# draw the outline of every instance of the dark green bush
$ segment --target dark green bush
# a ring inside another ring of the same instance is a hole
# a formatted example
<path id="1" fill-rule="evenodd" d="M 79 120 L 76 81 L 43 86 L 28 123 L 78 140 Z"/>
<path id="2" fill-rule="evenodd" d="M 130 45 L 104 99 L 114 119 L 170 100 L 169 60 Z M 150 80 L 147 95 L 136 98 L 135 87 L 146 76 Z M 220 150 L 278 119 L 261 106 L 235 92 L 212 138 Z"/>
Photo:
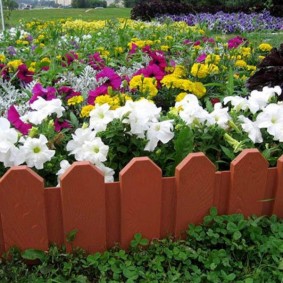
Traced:
<path id="1" fill-rule="evenodd" d="M 16 282 L 20 283 L 35 282 L 77 282 L 157 282 L 190 282 L 194 283 L 211 282 L 256 283 L 281 283 L 283 276 L 283 221 L 275 217 L 251 217 L 246 219 L 240 214 L 225 216 L 218 216 L 216 209 L 211 209 L 210 215 L 206 216 L 202 225 L 190 225 L 188 230 L 186 239 L 177 241 L 172 238 L 152 241 L 149 245 L 147 240 L 143 238 L 141 234 L 136 234 L 131 244 L 131 248 L 127 252 L 117 247 L 103 253 L 87 254 L 82 250 L 74 249 L 72 253 L 67 254 L 65 248 L 51 247 L 47 253 L 35 250 L 27 250 L 21 253 L 17 248 L 12 250 L 3 259 L 0 265 L 0 282 Z M 24 260 L 32 260 L 34 264 L 27 264 Z"/>

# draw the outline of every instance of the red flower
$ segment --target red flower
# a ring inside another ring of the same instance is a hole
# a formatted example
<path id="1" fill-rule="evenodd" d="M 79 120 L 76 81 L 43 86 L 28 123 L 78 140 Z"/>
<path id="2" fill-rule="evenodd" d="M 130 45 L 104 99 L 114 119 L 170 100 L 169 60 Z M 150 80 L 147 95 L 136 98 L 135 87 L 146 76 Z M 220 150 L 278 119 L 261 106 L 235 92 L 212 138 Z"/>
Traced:
<path id="1" fill-rule="evenodd" d="M 27 66 L 25 64 L 21 64 L 18 68 L 18 71 L 17 76 L 21 81 L 25 83 L 29 83 L 33 81 L 33 78 L 34 72 L 28 70 Z"/>
<path id="2" fill-rule="evenodd" d="M 62 66 L 65 67 L 70 65 L 73 61 L 78 59 L 78 55 L 73 51 L 71 51 L 67 53 L 63 56 L 63 61 Z"/>
<path id="3" fill-rule="evenodd" d="M 105 67 L 105 63 L 103 59 L 101 58 L 99 53 L 97 52 L 95 53 L 94 54 L 89 56 L 89 65 L 95 70 L 101 70 Z"/>

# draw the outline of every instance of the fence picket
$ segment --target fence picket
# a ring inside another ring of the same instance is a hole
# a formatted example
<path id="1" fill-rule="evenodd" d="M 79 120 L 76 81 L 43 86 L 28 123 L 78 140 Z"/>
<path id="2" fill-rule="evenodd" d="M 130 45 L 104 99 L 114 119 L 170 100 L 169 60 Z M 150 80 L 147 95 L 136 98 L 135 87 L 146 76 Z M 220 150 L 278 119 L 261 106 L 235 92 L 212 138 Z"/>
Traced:
<path id="1" fill-rule="evenodd" d="M 267 181 L 268 163 L 257 149 L 246 149 L 241 152 L 236 159 L 233 160 L 231 164 L 231 188 L 230 192 L 228 214 L 237 213 L 242 213 L 247 217 L 254 214 L 257 215 L 261 215 L 263 208 L 263 201 L 265 197 L 265 193 Z"/>
<path id="2" fill-rule="evenodd" d="M 5 252 L 11 247 L 16 245 L 18 247 L 23 250 L 30 248 L 45 250 L 48 250 L 48 236 L 47 231 L 44 198 L 44 186 L 43 179 L 26 166 L 17 166 L 8 170 L 8 171 L 2 178 L 0 182 L 0 208 L 3 232 L 4 244 Z"/>
<path id="3" fill-rule="evenodd" d="M 209 159 L 202 153 L 190 153 L 176 168 L 176 182 L 177 186 L 176 209 L 176 218 L 175 233 L 176 237 L 180 237 L 187 228 L 189 223 L 192 224 L 200 223 L 204 216 L 208 214 L 209 210 L 213 204 L 213 199 L 215 180 L 215 167 Z"/>
<path id="4" fill-rule="evenodd" d="M 160 237 L 161 208 L 162 170 L 147 157 L 139 157 L 137 158 L 133 158 L 128 164 L 120 173 L 121 199 L 121 247 L 127 248 L 135 233 L 140 233 L 145 237 L 149 239 L 158 238 Z"/>
<path id="5" fill-rule="evenodd" d="M 275 197 L 274 205 L 273 209 L 273 213 L 277 215 L 279 217 L 283 218 L 283 156 L 282 156 L 278 159 L 277 166 L 277 183 Z"/>
<path id="6" fill-rule="evenodd" d="M 47 225 L 49 242 L 54 243 L 58 245 L 62 245 L 64 242 L 63 222 L 62 215 L 61 194 L 60 188 L 58 187 L 53 188 L 49 187 L 51 188 L 46 188 L 44 192 L 45 196 L 45 203 L 46 211 Z"/>
<path id="7" fill-rule="evenodd" d="M 74 246 L 78 246 L 89 252 L 105 251 L 106 247 L 106 218 L 105 189 L 104 178 L 101 172 L 94 166 L 88 162 L 75 162 L 61 178 L 61 186 L 62 208 L 64 232 L 65 237 L 70 232 L 76 229 L 78 231 L 73 244 Z"/>

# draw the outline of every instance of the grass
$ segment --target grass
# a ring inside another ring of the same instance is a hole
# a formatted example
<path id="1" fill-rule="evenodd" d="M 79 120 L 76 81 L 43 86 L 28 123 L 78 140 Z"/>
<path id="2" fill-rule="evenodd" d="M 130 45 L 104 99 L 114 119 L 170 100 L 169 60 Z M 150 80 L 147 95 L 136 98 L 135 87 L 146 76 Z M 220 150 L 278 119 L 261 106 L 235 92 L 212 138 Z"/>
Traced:
<path id="1" fill-rule="evenodd" d="M 88 21 L 97 20 L 104 20 L 116 18 L 130 18 L 130 14 L 131 8 L 108 8 L 104 9 L 45 9 L 23 10 L 13 10 L 8 20 L 6 20 L 6 26 L 16 26 L 22 21 L 29 21 L 34 19 L 47 20 L 53 20 L 65 18 L 79 19 Z"/>

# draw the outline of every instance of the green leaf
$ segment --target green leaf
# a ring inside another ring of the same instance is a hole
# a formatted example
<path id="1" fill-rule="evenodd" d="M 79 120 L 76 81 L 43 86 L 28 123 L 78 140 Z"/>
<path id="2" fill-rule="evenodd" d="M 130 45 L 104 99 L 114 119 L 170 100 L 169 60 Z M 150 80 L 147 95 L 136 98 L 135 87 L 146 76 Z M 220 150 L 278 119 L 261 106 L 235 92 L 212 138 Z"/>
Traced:
<path id="1" fill-rule="evenodd" d="M 225 155 L 231 160 L 235 159 L 235 155 L 233 151 L 229 149 L 228 148 L 221 145 L 220 146 Z"/>
<path id="2" fill-rule="evenodd" d="M 71 123 L 75 128 L 79 128 L 79 122 L 76 116 L 73 112 L 70 112 L 70 117 Z"/>
<path id="3" fill-rule="evenodd" d="M 23 258 L 27 260 L 34 260 L 38 259 L 42 262 L 45 261 L 46 257 L 46 253 L 44 251 L 33 249 L 28 249 L 22 252 L 22 258 Z"/>
<path id="4" fill-rule="evenodd" d="M 78 231 L 78 229 L 75 229 L 71 231 L 67 234 L 66 239 L 66 241 L 70 243 L 74 241 Z"/>
<path id="5" fill-rule="evenodd" d="M 183 126 L 176 138 L 174 142 L 175 154 L 175 163 L 176 165 L 180 163 L 187 155 L 193 151 L 193 147 L 194 137 L 192 131 L 189 127 L 185 126 L 184 128 Z"/>

